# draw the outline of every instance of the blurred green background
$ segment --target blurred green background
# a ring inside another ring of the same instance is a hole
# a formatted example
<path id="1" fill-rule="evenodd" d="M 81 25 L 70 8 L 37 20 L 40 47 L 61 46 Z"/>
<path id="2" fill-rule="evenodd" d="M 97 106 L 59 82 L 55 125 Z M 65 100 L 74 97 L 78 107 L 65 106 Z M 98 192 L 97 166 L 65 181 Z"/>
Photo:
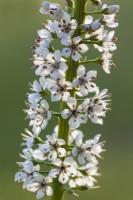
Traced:
<path id="1" fill-rule="evenodd" d="M 40 28 L 40 24 L 45 21 L 45 16 L 38 13 L 41 1 L 37 0 L 0 0 L 0 83 L 0 130 L 0 196 L 0 200 L 35 200 L 34 194 L 22 190 L 21 185 L 14 183 L 14 174 L 18 169 L 15 162 L 19 160 L 18 154 L 21 150 L 20 144 L 21 142 L 21 138 L 20 134 L 28 124 L 28 121 L 24 121 L 25 114 L 21 110 L 26 107 L 24 106 L 25 95 L 28 91 L 28 83 L 33 81 L 36 78 L 32 69 L 31 71 L 32 63 L 28 60 L 33 56 L 30 47 L 34 45 L 34 41 L 36 36 L 36 30 Z M 133 111 L 133 67 L 132 63 L 133 57 L 133 21 L 133 1 L 129 0 L 106 0 L 106 3 L 111 4 L 120 4 L 121 8 L 119 15 L 120 26 L 117 30 L 118 43 L 118 48 L 114 58 L 117 68 L 113 70 L 111 76 L 107 75 L 101 70 L 99 70 L 97 83 L 102 88 L 108 88 L 113 95 L 112 112 L 108 114 L 104 122 L 104 126 L 94 125 L 90 123 L 86 127 L 86 137 L 93 137 L 94 134 L 98 133 L 102 133 L 102 139 L 106 141 L 106 146 L 107 151 L 104 154 L 104 160 L 101 160 L 100 165 L 100 171 L 103 175 L 98 180 L 98 185 L 103 186 L 99 189 L 91 190 L 81 193 L 79 197 L 66 196 L 66 199 L 80 200 L 84 198 L 94 200 L 133 200 L 133 125 L 133 119 L 132 115 Z M 55 0 L 54 2 L 62 3 L 62 0 Z M 97 66 L 92 66 L 93 68 L 97 68 Z"/>

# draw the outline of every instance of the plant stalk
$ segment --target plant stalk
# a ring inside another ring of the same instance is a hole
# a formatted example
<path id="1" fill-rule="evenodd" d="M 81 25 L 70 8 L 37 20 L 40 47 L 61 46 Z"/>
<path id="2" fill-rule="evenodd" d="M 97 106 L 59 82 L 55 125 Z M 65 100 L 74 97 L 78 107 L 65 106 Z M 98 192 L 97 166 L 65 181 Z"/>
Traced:
<path id="1" fill-rule="evenodd" d="M 76 0 L 74 1 L 73 12 L 73 18 L 77 20 L 79 26 L 84 23 L 85 13 L 85 8 L 86 0 Z M 68 153 L 69 145 L 69 139 L 70 129 L 68 123 L 68 119 L 59 118 L 59 128 L 58 137 L 64 139 L 66 143 L 66 150 Z M 79 63 L 74 61 L 70 56 L 67 63 L 69 68 L 66 75 L 66 80 L 72 82 L 74 78 L 75 77 L 76 77 L 78 65 Z M 63 185 L 60 183 L 59 183 L 58 179 L 56 179 L 53 184 L 53 195 L 51 199 L 52 200 L 63 200 L 64 192 Z M 67 108 L 67 104 L 65 102 L 61 102 L 60 107 L 60 112 L 66 108 Z M 75 90 L 73 89 L 70 93 L 71 98 L 72 97 L 75 97 Z M 74 37 L 79 36 L 79 30 L 78 28 L 74 35 Z"/>

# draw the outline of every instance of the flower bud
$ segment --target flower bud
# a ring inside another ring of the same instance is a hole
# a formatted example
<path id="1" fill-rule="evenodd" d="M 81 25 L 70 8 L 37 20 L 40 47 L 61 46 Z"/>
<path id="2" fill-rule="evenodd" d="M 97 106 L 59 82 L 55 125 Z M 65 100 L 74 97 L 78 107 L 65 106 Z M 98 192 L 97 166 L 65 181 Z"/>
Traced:
<path id="1" fill-rule="evenodd" d="M 118 12 L 119 10 L 119 5 L 112 5 L 110 6 L 109 6 L 103 9 L 103 13 L 106 14 L 113 14 Z"/>
<path id="2" fill-rule="evenodd" d="M 92 23 L 91 22 L 90 26 L 86 24 L 84 25 L 83 26 L 83 30 L 87 32 L 94 32 L 100 28 L 101 27 L 101 23 L 98 21 L 96 21 Z"/>
<path id="3" fill-rule="evenodd" d="M 96 6 L 101 6 L 102 5 L 102 1 L 100 0 L 92 0 L 92 3 Z"/>
<path id="4" fill-rule="evenodd" d="M 101 23 L 98 21 L 93 22 L 90 26 L 91 33 L 92 32 L 93 32 L 97 30 L 101 27 Z"/>

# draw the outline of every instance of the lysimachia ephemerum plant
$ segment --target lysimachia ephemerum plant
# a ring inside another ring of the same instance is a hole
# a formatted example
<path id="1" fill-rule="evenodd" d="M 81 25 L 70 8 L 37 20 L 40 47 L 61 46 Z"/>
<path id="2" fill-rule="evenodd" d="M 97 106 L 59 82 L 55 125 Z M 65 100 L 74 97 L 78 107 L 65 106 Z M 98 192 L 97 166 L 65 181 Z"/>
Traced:
<path id="1" fill-rule="evenodd" d="M 40 10 L 41 13 L 50 17 L 40 30 L 37 31 L 37 37 L 35 46 L 33 48 L 34 53 L 33 58 L 34 68 L 37 79 L 29 86 L 32 92 L 27 95 L 28 99 L 26 104 L 27 108 L 24 110 L 29 121 L 30 129 L 25 129 L 25 133 L 22 134 L 23 140 L 22 145 L 25 147 L 20 155 L 24 160 L 18 163 L 20 169 L 15 176 L 15 181 L 22 182 L 23 188 L 35 193 L 37 200 L 46 196 L 50 196 L 52 200 L 63 200 L 64 191 L 76 195 L 78 190 L 85 190 L 96 187 L 96 181 L 95 176 L 99 175 L 98 170 L 99 160 L 103 151 L 104 142 L 99 141 L 101 134 L 94 135 L 94 138 L 85 140 L 83 132 L 79 128 L 89 121 L 96 124 L 103 125 L 103 119 L 110 108 L 110 95 L 107 89 L 99 89 L 95 82 L 97 75 L 97 70 L 88 70 L 92 63 L 96 63 L 107 74 L 111 74 L 111 68 L 115 66 L 112 59 L 113 54 L 116 49 L 116 44 L 115 31 L 110 29 L 118 27 L 118 21 L 115 14 L 119 11 L 119 5 L 114 5 L 108 6 L 100 0 L 89 0 L 94 5 L 95 11 L 87 12 L 87 0 L 63 0 L 66 5 L 66 11 L 58 4 L 45 1 L 42 4 Z M 51 118 L 58 118 L 58 124 L 56 124 L 52 134 L 46 133 L 45 128 L 50 125 Z M 95 48 L 99 55 L 97 58 L 89 59 L 89 48 Z M 49 104 L 51 100 L 53 109 L 58 101 L 60 105 L 60 110 L 51 111 Z M 42 139 L 40 134 L 46 135 L 46 139 Z M 98 16 L 96 20 L 94 16 Z"/>

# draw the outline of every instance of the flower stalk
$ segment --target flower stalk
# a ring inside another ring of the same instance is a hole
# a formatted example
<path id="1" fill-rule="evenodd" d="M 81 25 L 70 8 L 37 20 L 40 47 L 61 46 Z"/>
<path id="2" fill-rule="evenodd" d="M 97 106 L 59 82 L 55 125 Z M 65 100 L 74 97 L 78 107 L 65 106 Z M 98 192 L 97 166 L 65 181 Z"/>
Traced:
<path id="1" fill-rule="evenodd" d="M 78 196 L 75 191 L 86 190 L 95 187 L 96 181 L 94 177 L 99 175 L 98 170 L 98 159 L 101 158 L 101 154 L 104 150 L 103 148 L 104 142 L 99 142 L 101 135 L 97 134 L 93 139 L 84 140 L 84 135 L 82 131 L 78 129 L 81 125 L 86 124 L 89 120 L 93 123 L 102 125 L 107 112 L 110 111 L 110 95 L 107 89 L 100 90 L 95 81 L 97 77 L 97 70 L 89 70 L 83 65 L 94 63 L 102 66 L 105 73 L 111 73 L 111 68 L 114 64 L 112 59 L 113 53 L 116 49 L 116 38 L 114 37 L 115 31 L 107 31 L 106 27 L 114 28 L 118 26 L 118 22 L 115 18 L 120 6 L 115 5 L 109 6 L 103 5 L 101 11 L 94 12 L 91 14 L 102 14 L 101 18 L 96 20 L 86 12 L 86 6 L 87 0 L 65 0 L 67 13 L 59 4 L 44 1 L 41 6 L 40 13 L 49 15 L 52 20 L 47 20 L 47 23 L 43 24 L 43 28 L 37 31 L 38 37 L 36 41 L 36 45 L 33 49 L 34 53 L 32 60 L 34 64 L 35 74 L 40 78 L 29 85 L 32 92 L 27 94 L 28 103 L 26 103 L 27 109 L 24 110 L 26 117 L 30 120 L 29 125 L 32 129 L 32 132 L 25 128 L 25 133 L 22 134 L 22 145 L 25 147 L 20 155 L 24 161 L 17 163 L 21 169 L 15 174 L 15 181 L 23 183 L 23 188 L 35 193 L 37 199 L 41 199 L 46 195 L 51 197 L 51 200 L 63 200 L 65 191 L 72 195 Z M 52 117 L 58 117 L 58 124 L 54 129 L 53 134 L 46 134 L 45 140 L 40 137 L 41 132 L 45 134 L 44 130 L 48 126 Z M 84 55 L 90 48 L 95 48 L 100 54 L 98 58 L 90 59 L 88 54 Z M 53 104 L 60 101 L 60 106 L 59 111 L 50 110 L 49 101 Z M 102 0 L 90 0 L 96 6 L 102 6 Z M 60 46 L 60 50 L 58 50 L 52 41 L 57 40 L 64 46 Z"/>
<path id="2" fill-rule="evenodd" d="M 75 1 L 74 4 L 72 11 L 73 13 L 73 18 L 77 20 L 79 22 L 79 26 L 84 23 L 85 13 L 85 8 L 86 0 L 77 0 L 79 1 Z M 64 139 L 66 142 L 66 151 L 68 151 L 69 142 L 70 128 L 68 124 L 68 120 L 62 119 L 64 118 L 59 118 L 59 134 L 58 132 L 59 138 L 60 138 Z M 73 81 L 73 77 L 77 77 L 76 76 L 78 65 L 77 61 L 76 63 L 71 57 L 68 60 L 68 70 L 66 74 L 66 80 L 71 82 Z M 58 178 L 57 181 L 56 179 L 54 184 L 53 182 L 53 195 L 51 198 L 51 200 L 62 200 L 63 198 L 64 190 L 62 184 L 58 182 Z M 62 102 L 61 101 L 60 109 L 61 111 L 65 109 L 67 107 L 66 103 Z M 75 92 L 73 89 L 70 93 L 71 98 L 72 97 L 75 97 Z M 74 35 L 76 38 L 79 34 L 79 31 L 76 31 Z"/>

